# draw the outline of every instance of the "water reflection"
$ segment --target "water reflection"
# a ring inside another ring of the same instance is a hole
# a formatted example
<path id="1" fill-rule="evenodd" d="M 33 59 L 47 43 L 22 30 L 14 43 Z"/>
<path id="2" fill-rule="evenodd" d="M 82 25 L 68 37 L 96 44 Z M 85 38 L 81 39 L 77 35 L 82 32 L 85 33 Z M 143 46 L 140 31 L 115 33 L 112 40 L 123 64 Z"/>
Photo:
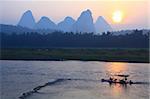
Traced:
<path id="1" fill-rule="evenodd" d="M 109 63 L 107 67 L 107 75 L 110 76 L 118 74 L 123 74 L 127 72 L 124 72 L 128 70 L 127 69 L 126 63 L 112 62 L 114 63 Z"/>
<path id="2" fill-rule="evenodd" d="M 124 78 L 121 77 L 115 76 L 114 75 L 122 74 L 126 74 L 128 70 L 127 71 L 128 67 L 127 69 L 127 64 L 126 63 L 112 62 L 114 63 L 109 63 L 106 69 L 107 69 L 107 76 L 110 77 L 110 76 L 114 78 L 119 80 Z M 109 86 L 110 84 L 111 93 L 113 96 L 117 98 L 118 97 L 122 96 L 122 94 L 126 94 L 124 93 L 128 91 L 127 90 L 128 86 L 125 84 L 116 84 L 110 83 Z"/>
<path id="3" fill-rule="evenodd" d="M 123 96 L 123 95 L 127 94 L 129 86 L 125 84 L 110 84 L 111 92 L 111 94 L 115 97 Z"/>

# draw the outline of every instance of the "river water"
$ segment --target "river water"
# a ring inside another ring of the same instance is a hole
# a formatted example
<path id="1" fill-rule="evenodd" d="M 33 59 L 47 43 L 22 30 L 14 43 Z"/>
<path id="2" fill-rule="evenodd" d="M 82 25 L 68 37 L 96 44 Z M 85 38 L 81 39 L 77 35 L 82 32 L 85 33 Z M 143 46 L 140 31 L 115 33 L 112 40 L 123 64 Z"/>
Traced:
<path id="1" fill-rule="evenodd" d="M 19 97 L 24 93 L 29 91 L 36 87 L 44 84 L 48 82 L 56 82 L 44 87 L 39 90 L 35 93 L 29 95 L 29 96 L 23 98 L 26 99 L 149 99 L 149 84 L 129 85 L 126 86 L 118 84 L 114 84 L 110 85 L 109 83 L 102 83 L 101 80 L 103 78 L 107 78 L 112 75 L 119 74 L 128 74 L 130 75 L 129 79 L 133 80 L 131 81 L 136 81 L 149 82 L 149 75 L 150 73 L 149 68 L 149 64 L 145 63 L 133 63 L 109 62 L 87 61 L 13 61 L 1 60 L 0 69 L 1 75 L 0 73 L 1 81 L 1 99 L 20 99 L 17 97 Z"/>

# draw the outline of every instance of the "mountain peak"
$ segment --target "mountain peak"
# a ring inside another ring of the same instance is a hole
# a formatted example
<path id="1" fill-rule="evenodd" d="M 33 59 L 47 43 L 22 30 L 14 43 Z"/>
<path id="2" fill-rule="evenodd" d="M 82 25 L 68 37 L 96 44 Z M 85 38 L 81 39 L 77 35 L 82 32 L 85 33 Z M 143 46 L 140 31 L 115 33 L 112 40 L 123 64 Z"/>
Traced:
<path id="1" fill-rule="evenodd" d="M 41 19 L 36 23 L 48 23 L 49 24 L 50 23 L 54 25 L 57 25 L 47 17 L 45 16 L 41 17 Z"/>
<path id="2" fill-rule="evenodd" d="M 95 24 L 95 28 L 97 33 L 100 33 L 110 31 L 112 30 L 111 25 L 110 27 L 109 22 L 108 24 L 104 17 L 100 16 L 99 16 L 96 21 Z"/>
<path id="3" fill-rule="evenodd" d="M 63 20 L 68 21 L 76 21 L 71 17 L 68 16 Z"/>
<path id="4" fill-rule="evenodd" d="M 44 16 L 42 16 L 40 20 L 50 20 L 48 17 Z"/>
<path id="5" fill-rule="evenodd" d="M 56 28 L 56 24 L 47 17 L 45 16 L 41 17 L 41 18 L 37 23 L 35 28 L 38 29 L 48 29 L 55 30 Z"/>
<path id="6" fill-rule="evenodd" d="M 103 16 L 99 16 L 97 20 L 102 19 L 104 19 Z"/>
<path id="7" fill-rule="evenodd" d="M 91 13 L 90 9 L 86 9 L 88 10 L 84 11 L 91 14 L 92 12 Z"/>
<path id="8" fill-rule="evenodd" d="M 84 11 L 81 13 L 81 15 L 90 16 L 92 15 L 92 12 L 88 9 Z"/>
<path id="9" fill-rule="evenodd" d="M 95 24 L 102 24 L 103 23 L 108 24 L 104 17 L 103 16 L 99 16 L 96 21 Z"/>
<path id="10" fill-rule="evenodd" d="M 28 14 L 26 13 L 31 14 L 32 14 L 32 11 L 31 10 L 27 10 L 25 13 Z"/>
<path id="11" fill-rule="evenodd" d="M 29 28 L 33 29 L 35 25 L 35 20 L 32 14 L 31 10 L 27 10 L 22 16 L 18 24 L 20 26 Z"/>
<path id="12" fill-rule="evenodd" d="M 92 12 L 88 9 L 85 11 L 83 11 L 79 17 L 74 25 L 73 24 L 72 31 L 75 32 L 85 32 L 90 33 L 91 32 L 95 32 L 95 28 L 93 22 Z"/>
<path id="13" fill-rule="evenodd" d="M 71 30 L 72 25 L 76 22 L 75 21 L 72 17 L 67 16 L 64 20 L 59 23 L 58 22 L 58 26 L 59 30 L 66 32 L 70 32 Z"/>

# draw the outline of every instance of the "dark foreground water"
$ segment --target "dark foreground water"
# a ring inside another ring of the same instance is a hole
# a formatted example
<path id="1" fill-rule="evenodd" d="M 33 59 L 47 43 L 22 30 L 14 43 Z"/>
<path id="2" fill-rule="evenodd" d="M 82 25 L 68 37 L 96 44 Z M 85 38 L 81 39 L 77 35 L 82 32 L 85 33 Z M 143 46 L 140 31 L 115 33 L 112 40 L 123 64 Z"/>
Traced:
<path id="1" fill-rule="evenodd" d="M 42 85 L 48 82 L 51 82 L 51 84 L 47 86 L 40 89 L 37 93 L 33 93 L 26 97 L 23 98 L 26 99 L 149 99 L 149 84 L 129 85 L 125 86 L 118 84 L 114 85 L 110 85 L 107 83 L 102 83 L 101 80 L 103 78 L 107 78 L 111 75 L 118 74 L 128 74 L 132 75 L 128 78 L 132 80 L 132 81 L 136 81 L 149 82 L 149 75 L 150 73 L 149 68 L 149 64 L 139 63 L 129 63 L 107 62 L 94 62 L 72 61 L 8 61 L 4 60 L 6 61 L 1 61 L 0 68 L 1 76 L 0 74 L 1 80 L 1 99 L 18 99 L 18 97 L 22 95 L 22 93 L 28 92 L 32 90 L 36 87 L 40 85 Z"/>

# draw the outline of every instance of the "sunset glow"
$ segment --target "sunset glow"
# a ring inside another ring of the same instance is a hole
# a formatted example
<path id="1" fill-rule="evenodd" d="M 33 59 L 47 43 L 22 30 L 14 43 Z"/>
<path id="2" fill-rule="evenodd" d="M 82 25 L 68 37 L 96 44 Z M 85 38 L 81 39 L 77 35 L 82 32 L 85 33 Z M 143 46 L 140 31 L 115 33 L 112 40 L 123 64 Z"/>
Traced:
<path id="1" fill-rule="evenodd" d="M 32 0 L 34 1 L 26 0 L 18 1 L 12 0 L 14 1 L 5 0 L 1 2 L 2 6 L 0 6 L 0 9 L 3 9 L 2 13 L 1 11 L 2 17 L 1 23 L 8 24 L 17 24 L 18 20 L 25 11 L 30 10 L 31 10 L 35 18 L 36 22 L 43 16 L 46 16 L 56 23 L 58 23 L 63 20 L 66 16 L 69 16 L 77 20 L 77 19 L 83 11 L 89 9 L 91 10 L 94 22 L 96 21 L 99 16 L 103 16 L 106 20 L 112 26 L 114 30 L 128 29 L 141 28 L 148 28 L 148 18 L 149 13 L 148 8 L 149 8 L 148 4 L 148 0 L 100 0 L 62 0 L 49 0 L 39 1 L 41 0 L 36 1 Z M 137 11 L 141 11 L 140 13 Z M 119 27 L 118 25 L 119 22 Z"/>
<path id="2" fill-rule="evenodd" d="M 113 22 L 118 23 L 120 23 L 122 21 L 123 17 L 123 13 L 120 11 L 115 11 L 113 14 L 112 18 Z"/>

